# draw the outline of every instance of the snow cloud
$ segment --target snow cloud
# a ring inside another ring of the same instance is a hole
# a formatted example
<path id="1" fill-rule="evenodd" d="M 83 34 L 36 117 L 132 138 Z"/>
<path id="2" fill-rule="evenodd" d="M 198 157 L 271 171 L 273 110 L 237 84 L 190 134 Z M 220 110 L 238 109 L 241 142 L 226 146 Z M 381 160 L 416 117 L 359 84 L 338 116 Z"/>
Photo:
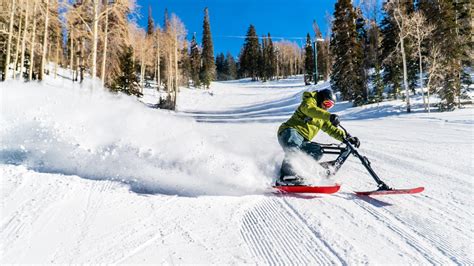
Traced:
<path id="1" fill-rule="evenodd" d="M 202 125 L 189 118 L 179 117 L 168 111 L 151 109 L 133 98 L 123 95 L 114 95 L 99 89 L 93 91 L 81 88 L 62 88 L 48 85 L 29 84 L 11 81 L 2 84 L 1 102 L 2 108 L 0 120 L 0 164 L 20 164 L 37 171 L 79 176 L 84 178 L 103 180 L 116 180 L 130 184 L 133 191 L 144 193 L 153 193 L 176 194 L 188 196 L 211 195 L 241 195 L 264 190 L 270 181 L 263 178 L 266 164 L 238 152 L 236 147 L 218 147 Z"/>

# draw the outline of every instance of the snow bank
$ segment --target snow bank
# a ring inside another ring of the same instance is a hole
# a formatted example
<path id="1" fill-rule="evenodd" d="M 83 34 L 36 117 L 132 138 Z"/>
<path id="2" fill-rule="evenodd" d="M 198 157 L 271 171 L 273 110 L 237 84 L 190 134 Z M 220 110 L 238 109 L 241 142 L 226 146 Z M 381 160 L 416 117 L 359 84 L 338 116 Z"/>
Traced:
<path id="1" fill-rule="evenodd" d="M 150 193 L 178 194 L 187 196 L 210 195 L 235 195 L 253 193 L 265 189 L 269 180 L 255 177 L 265 176 L 261 165 L 266 165 L 232 151 L 235 147 L 218 147 L 213 142 L 212 136 L 205 132 L 205 127 L 188 118 L 180 117 L 170 112 L 148 108 L 134 98 L 123 95 L 114 95 L 99 89 L 95 90 L 49 85 L 39 86 L 35 83 L 10 82 L 1 83 L 0 154 L 0 163 L 23 165 L 36 171 L 69 175 L 77 175 L 84 178 L 121 181 L 131 185 L 131 189 L 137 192 Z"/>

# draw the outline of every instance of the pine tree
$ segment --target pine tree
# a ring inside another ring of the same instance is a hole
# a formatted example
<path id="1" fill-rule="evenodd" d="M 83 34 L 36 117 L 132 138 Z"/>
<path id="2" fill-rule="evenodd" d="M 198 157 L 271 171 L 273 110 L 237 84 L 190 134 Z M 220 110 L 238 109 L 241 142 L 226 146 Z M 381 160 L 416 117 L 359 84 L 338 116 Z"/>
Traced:
<path id="1" fill-rule="evenodd" d="M 254 26 L 250 25 L 247 32 L 242 51 L 240 57 L 240 69 L 239 71 L 243 77 L 251 77 L 253 81 L 257 79 L 258 69 L 259 47 L 259 43 L 256 31 Z"/>
<path id="2" fill-rule="evenodd" d="M 264 37 L 262 37 L 262 41 L 261 45 L 259 45 L 258 65 L 258 77 L 264 81 L 266 81 L 265 72 L 265 61 L 266 63 L 265 54 L 266 38 Z"/>
<path id="3" fill-rule="evenodd" d="M 383 83 L 391 87 L 391 93 L 396 99 L 399 94 L 401 90 L 401 81 L 402 77 L 401 62 L 401 58 L 397 55 L 396 51 L 398 43 L 398 38 L 399 30 L 394 20 L 393 15 L 393 10 L 388 10 L 385 8 L 385 13 L 380 26 L 382 35 L 383 36 L 381 46 L 381 58 L 385 58 L 382 64 L 383 70 Z"/>
<path id="4" fill-rule="evenodd" d="M 318 74 L 323 80 L 327 80 L 329 78 L 330 72 L 330 67 L 331 67 L 330 63 L 332 59 L 331 60 L 330 47 L 329 49 L 330 44 L 329 40 L 323 40 L 325 41 L 317 42 L 318 48 Z"/>
<path id="5" fill-rule="evenodd" d="M 148 13 L 147 26 L 146 35 L 146 39 L 144 43 L 142 45 L 147 46 L 149 51 L 145 51 L 145 53 L 155 50 L 154 45 L 155 47 L 154 38 L 154 21 L 152 17 L 152 10 L 151 6 L 149 6 Z M 155 72 L 153 68 L 151 67 L 146 67 L 146 64 L 147 65 L 153 66 L 155 62 L 154 61 L 148 62 L 148 64 L 146 62 L 151 60 L 143 60 L 142 65 L 145 66 L 142 70 L 143 75 L 142 76 L 145 81 L 146 77 L 150 77 L 155 80 Z"/>
<path id="6" fill-rule="evenodd" d="M 374 19 L 370 23 L 369 28 L 367 32 L 367 38 L 366 61 L 368 69 L 373 69 L 373 73 L 370 77 L 374 88 L 374 98 L 376 102 L 382 101 L 382 97 L 384 90 L 384 86 L 381 73 L 381 67 L 379 51 L 380 47 L 380 30 Z"/>
<path id="7" fill-rule="evenodd" d="M 394 16 L 395 16 L 393 8 L 388 7 L 391 5 L 387 2 L 384 6 L 385 14 L 380 26 L 382 35 L 383 36 L 381 46 L 381 58 L 385 58 L 382 64 L 384 72 L 383 77 L 385 83 L 392 87 L 392 93 L 395 97 L 400 93 L 403 76 L 402 58 L 398 51 L 401 50 L 400 41 L 400 30 Z M 411 41 L 409 38 L 404 38 L 404 46 L 407 68 L 407 75 L 408 87 L 413 90 L 417 81 L 417 60 L 415 56 L 413 56 Z M 414 12 L 414 0 L 405 0 L 407 1 L 395 2 L 396 6 L 402 10 L 402 13 L 408 16 Z"/>
<path id="8" fill-rule="evenodd" d="M 199 87 L 201 84 L 199 76 L 201 65 L 201 57 L 199 48 L 196 39 L 196 35 L 194 34 L 191 42 L 190 53 L 190 72 L 191 80 L 192 80 L 195 87 Z"/>
<path id="9" fill-rule="evenodd" d="M 379 27 L 373 19 L 369 24 L 367 32 L 367 63 L 369 68 L 375 68 L 377 65 L 380 66 L 380 61 L 379 63 L 380 57 L 379 53 L 380 43 L 380 29 Z"/>
<path id="10" fill-rule="evenodd" d="M 237 78 L 237 65 L 234 58 L 230 52 L 227 52 L 225 62 L 225 73 L 227 74 L 228 78 L 228 80 L 232 80 Z"/>
<path id="11" fill-rule="evenodd" d="M 201 82 L 208 88 L 209 88 L 211 81 L 215 79 L 215 74 L 216 70 L 215 69 L 214 56 L 214 52 L 211 34 L 208 8 L 205 8 L 204 12 L 203 33 L 202 45 L 203 47 L 201 59 L 202 59 L 202 65 L 200 75 Z"/>
<path id="12" fill-rule="evenodd" d="M 148 16 L 147 27 L 147 35 L 149 36 L 153 35 L 154 31 L 154 21 L 152 17 L 152 9 L 150 5 L 149 8 Z"/>
<path id="13" fill-rule="evenodd" d="M 305 84 L 309 85 L 312 80 L 313 82 L 314 64 L 314 52 L 310 35 L 311 34 L 307 33 L 305 48 L 305 63 L 304 61 L 305 67 L 304 65 L 305 71 L 305 77 L 304 75 L 305 80 Z"/>
<path id="14" fill-rule="evenodd" d="M 335 59 L 331 76 L 331 84 L 334 90 L 340 91 L 343 99 L 350 100 L 359 100 L 364 97 L 366 83 L 361 75 L 361 68 L 363 71 L 363 63 L 360 58 L 362 58 L 362 50 L 360 44 L 357 39 L 357 35 L 355 22 L 356 18 L 356 14 L 350 0 L 340 0 L 335 4 L 334 23 L 332 28 L 331 49 Z"/>
<path id="15" fill-rule="evenodd" d="M 471 67 L 474 60 L 472 51 L 472 47 L 474 47 L 474 40 L 472 37 L 472 19 L 472 10 L 473 6 L 472 1 L 468 0 L 456 0 L 454 3 L 454 8 L 456 16 L 455 19 L 456 26 L 458 38 L 460 42 L 459 45 L 461 55 L 461 59 L 463 67 Z M 463 76 L 470 75 L 463 72 Z"/>
<path id="16" fill-rule="evenodd" d="M 180 54 L 179 67 L 181 74 L 181 79 L 180 77 L 181 84 L 186 86 L 188 87 L 190 86 L 191 72 L 191 59 L 189 54 L 188 53 L 188 49 L 187 45 L 183 45 L 185 46 L 181 49 Z"/>
<path id="17" fill-rule="evenodd" d="M 320 30 L 319 26 L 315 20 L 313 20 L 313 28 L 315 35 L 318 40 L 316 43 L 317 57 L 317 64 L 318 80 L 322 78 L 323 80 L 327 80 L 329 78 L 330 70 L 331 55 L 329 49 L 330 51 L 330 43 L 328 39 L 322 40 L 323 38 L 322 32 Z"/>
<path id="18" fill-rule="evenodd" d="M 169 21 L 170 21 L 169 17 L 169 13 L 167 8 L 165 8 L 164 13 L 163 29 L 163 31 L 167 31 L 169 27 Z"/>
<path id="19" fill-rule="evenodd" d="M 124 47 L 119 59 L 120 65 L 120 73 L 115 79 L 112 85 L 111 89 L 112 91 L 121 92 L 139 97 L 144 96 L 140 91 L 138 83 L 139 81 L 135 71 L 135 66 L 133 58 L 133 47 L 129 46 Z"/>
<path id="20" fill-rule="evenodd" d="M 265 71 L 265 75 L 267 79 L 273 79 L 276 73 L 276 57 L 275 50 L 272 39 L 270 33 L 268 33 L 267 37 L 267 41 L 264 52 L 265 54 L 265 65 L 264 67 Z"/>
<path id="21" fill-rule="evenodd" d="M 356 17 L 356 22 L 355 20 L 357 36 L 356 34 L 357 45 L 354 48 L 356 60 L 356 67 L 359 74 L 358 81 L 355 104 L 360 105 L 368 101 L 368 88 L 367 84 L 369 63 L 368 62 L 368 51 L 367 46 L 368 40 L 366 26 L 366 22 L 364 17 L 360 8 L 355 9 Z"/>
<path id="22" fill-rule="evenodd" d="M 167 44 L 167 40 L 169 39 L 170 18 L 169 15 L 168 10 L 169 9 L 165 8 L 164 15 L 163 27 L 163 31 L 160 34 L 161 49 L 165 51 L 161 52 L 160 53 L 160 70 L 159 68 L 160 74 L 159 73 L 160 79 L 160 83 L 163 83 L 166 89 L 170 91 L 170 88 L 168 88 L 170 82 L 168 81 L 170 78 L 169 76 L 170 68 L 172 68 L 166 49 Z"/>
<path id="23" fill-rule="evenodd" d="M 226 80 L 225 75 L 226 75 L 225 70 L 225 57 L 223 53 L 219 53 L 216 58 L 216 64 L 217 80 L 221 81 L 222 80 Z"/>
<path id="24" fill-rule="evenodd" d="M 442 63 L 443 70 L 443 78 L 439 80 L 441 88 L 439 93 L 446 106 L 442 108 L 452 109 L 455 104 L 455 98 L 460 96 L 460 91 L 461 83 L 460 79 L 462 70 L 462 55 L 466 53 L 466 47 L 462 38 L 459 28 L 461 24 L 458 24 L 458 18 L 463 14 L 460 12 L 462 1 L 458 1 L 458 6 L 456 6 L 456 1 L 443 0 L 434 2 L 428 1 L 420 1 L 418 8 L 424 13 L 427 18 L 429 23 L 436 26 L 433 32 L 433 36 L 429 42 L 428 47 L 438 46 L 442 52 L 444 59 Z M 436 13 L 436 16 L 431 15 Z"/>

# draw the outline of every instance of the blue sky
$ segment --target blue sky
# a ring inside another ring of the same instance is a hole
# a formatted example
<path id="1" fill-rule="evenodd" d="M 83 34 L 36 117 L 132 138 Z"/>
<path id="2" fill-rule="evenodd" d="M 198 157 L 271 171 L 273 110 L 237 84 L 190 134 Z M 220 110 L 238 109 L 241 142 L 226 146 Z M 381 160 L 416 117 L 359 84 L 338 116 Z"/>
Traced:
<path id="1" fill-rule="evenodd" d="M 155 24 L 163 25 L 164 9 L 168 8 L 169 13 L 175 13 L 184 23 L 188 31 L 189 41 L 195 31 L 200 44 L 202 37 L 203 9 L 209 7 L 212 34 L 215 54 L 230 51 L 233 55 L 237 56 L 243 43 L 243 39 L 228 36 L 245 36 L 248 26 L 252 23 L 256 28 L 258 36 L 269 33 L 275 37 L 305 37 L 308 32 L 312 35 L 312 21 L 316 20 L 324 34 L 327 30 L 326 13 L 332 15 L 334 11 L 335 0 L 293 0 L 289 1 L 279 0 L 154 0 L 137 0 L 140 10 L 139 24 L 145 28 L 147 23 L 148 6 L 151 5 Z M 303 44 L 304 40 L 294 40 L 299 44 Z"/>

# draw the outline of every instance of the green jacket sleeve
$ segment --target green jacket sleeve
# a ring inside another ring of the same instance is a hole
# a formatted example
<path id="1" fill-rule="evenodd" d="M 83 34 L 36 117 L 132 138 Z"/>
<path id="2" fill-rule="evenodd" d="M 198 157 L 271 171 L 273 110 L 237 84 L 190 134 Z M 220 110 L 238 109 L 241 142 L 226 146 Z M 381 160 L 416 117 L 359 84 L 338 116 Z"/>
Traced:
<path id="1" fill-rule="evenodd" d="M 345 136 L 345 134 L 343 130 L 339 128 L 334 126 L 328 121 L 324 121 L 322 128 L 323 131 L 332 137 L 342 142 Z"/>
<path id="2" fill-rule="evenodd" d="M 314 97 L 312 96 L 310 92 L 304 92 L 303 96 L 303 100 L 300 106 L 300 109 L 302 113 L 309 117 L 313 118 L 322 119 L 325 121 L 329 121 L 330 113 L 321 108 L 317 107 L 316 101 Z"/>

